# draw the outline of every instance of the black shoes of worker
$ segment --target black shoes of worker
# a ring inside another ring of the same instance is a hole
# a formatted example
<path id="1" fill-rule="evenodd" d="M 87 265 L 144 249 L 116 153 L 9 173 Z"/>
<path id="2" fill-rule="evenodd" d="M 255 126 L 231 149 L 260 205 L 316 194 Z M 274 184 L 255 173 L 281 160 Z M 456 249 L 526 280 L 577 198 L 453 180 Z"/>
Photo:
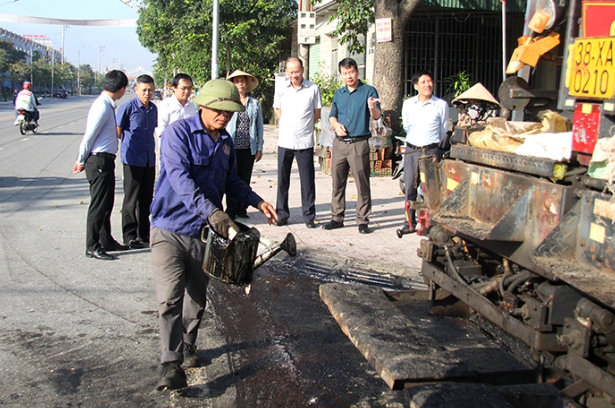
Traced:
<path id="1" fill-rule="evenodd" d="M 331 230 L 341 228 L 345 227 L 344 226 L 343 222 L 339 222 L 332 220 L 325 224 L 324 224 L 322 228 L 326 230 Z"/>
<path id="2" fill-rule="evenodd" d="M 179 389 L 187 387 L 187 378 L 185 373 L 181 366 L 181 362 L 173 361 L 175 362 L 162 363 L 162 377 L 155 386 L 158 391 L 162 391 L 166 389 L 171 390 Z"/>
<path id="3" fill-rule="evenodd" d="M 86 250 L 86 254 L 85 252 L 86 257 L 88 257 L 101 260 L 113 260 L 116 258 L 115 257 L 107 253 L 103 248 L 100 247 L 94 250 Z"/>
<path id="4" fill-rule="evenodd" d="M 315 224 L 314 220 L 308 220 L 310 221 L 306 221 L 306 224 L 305 222 L 306 227 L 312 229 L 316 228 L 316 224 Z"/>
<path id="5" fill-rule="evenodd" d="M 130 249 L 142 249 L 146 247 L 146 245 L 141 241 L 137 239 L 132 239 L 134 240 L 130 240 L 128 245 Z"/>
<path id="6" fill-rule="evenodd" d="M 369 228 L 367 224 L 362 224 L 358 226 L 358 229 L 359 233 L 364 234 L 368 234 L 372 232 Z"/>
<path id="7" fill-rule="evenodd" d="M 278 227 L 282 226 L 286 226 L 288 223 L 288 219 L 284 219 L 280 218 L 275 222 L 275 226 L 279 226 Z"/>
<path id="8" fill-rule="evenodd" d="M 201 361 L 197 354 L 197 346 L 192 344 L 188 344 L 184 343 L 184 352 L 183 350 L 184 358 L 183 365 L 186 367 L 201 367 Z"/>
<path id="9" fill-rule="evenodd" d="M 124 251 L 129 249 L 131 248 L 127 245 L 123 245 L 116 241 L 115 240 L 112 244 L 105 246 L 103 246 L 104 251 L 108 252 L 115 251 Z"/>

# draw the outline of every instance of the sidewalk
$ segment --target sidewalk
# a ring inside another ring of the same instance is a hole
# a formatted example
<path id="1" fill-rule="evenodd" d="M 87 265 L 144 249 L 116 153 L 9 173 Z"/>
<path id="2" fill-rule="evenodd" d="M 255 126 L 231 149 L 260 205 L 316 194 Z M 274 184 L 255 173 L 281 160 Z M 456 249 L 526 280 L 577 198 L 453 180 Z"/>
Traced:
<path id="1" fill-rule="evenodd" d="M 420 242 L 424 238 L 414 234 L 406 235 L 399 239 L 395 231 L 402 226 L 405 220 L 404 211 L 404 197 L 399 188 L 398 180 L 393 180 L 389 177 L 371 177 L 372 209 L 369 227 L 373 232 L 369 234 L 359 234 L 356 222 L 356 187 L 353 179 L 349 178 L 346 194 L 346 215 L 344 228 L 327 231 L 320 226 L 330 220 L 331 184 L 331 176 L 320 171 L 317 157 L 315 157 L 316 177 L 316 215 L 317 229 L 306 228 L 302 215 L 301 207 L 299 175 L 295 163 L 292 170 L 289 197 L 290 218 L 287 226 L 280 227 L 264 225 L 264 218 L 255 208 L 249 208 L 248 213 L 251 222 L 255 223 L 263 236 L 272 239 L 281 240 L 290 232 L 296 237 L 298 254 L 317 258 L 321 256 L 336 259 L 340 262 L 350 260 L 371 266 L 375 270 L 421 282 L 419 275 L 422 260 L 415 254 Z M 268 202 L 275 206 L 277 190 L 277 149 L 278 127 L 271 125 L 265 125 L 263 159 L 254 166 L 251 187 Z"/>

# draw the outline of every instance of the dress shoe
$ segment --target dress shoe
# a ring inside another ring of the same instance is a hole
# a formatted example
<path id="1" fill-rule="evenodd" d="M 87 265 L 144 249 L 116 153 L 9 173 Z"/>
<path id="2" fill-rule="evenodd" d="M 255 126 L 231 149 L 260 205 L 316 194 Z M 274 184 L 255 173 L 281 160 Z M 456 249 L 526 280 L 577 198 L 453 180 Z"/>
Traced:
<path id="1" fill-rule="evenodd" d="M 316 228 L 316 224 L 315 224 L 314 220 L 310 220 L 305 223 L 305 224 L 307 228 L 312 228 L 310 229 Z"/>
<path id="2" fill-rule="evenodd" d="M 112 244 L 105 246 L 103 246 L 104 251 L 108 252 L 113 251 L 124 251 L 130 249 L 130 247 L 126 245 L 123 245 L 116 241 L 115 240 Z"/>
<path id="3" fill-rule="evenodd" d="M 325 224 L 324 224 L 322 228 L 323 228 L 326 230 L 331 230 L 341 228 L 345 227 L 344 226 L 343 222 L 339 222 L 332 220 Z"/>
<path id="4" fill-rule="evenodd" d="M 155 386 L 158 391 L 162 391 L 166 389 L 173 390 L 187 387 L 187 382 L 186 375 L 184 371 L 181 367 L 179 362 L 176 361 L 162 364 L 162 377 Z"/>
<path id="5" fill-rule="evenodd" d="M 284 226 L 288 224 L 288 219 L 278 219 L 275 223 L 276 226 L 281 227 L 279 226 Z"/>
<path id="6" fill-rule="evenodd" d="M 95 258 L 95 259 L 104 260 L 113 260 L 116 258 L 115 257 L 105 252 L 105 250 L 101 248 L 97 248 L 96 250 L 86 250 L 86 257 Z"/>
<path id="7" fill-rule="evenodd" d="M 369 228 L 367 224 L 362 224 L 358 226 L 359 233 L 364 234 L 368 234 L 372 232 Z"/>
<path id="8" fill-rule="evenodd" d="M 145 248 L 145 247 L 144 243 L 136 239 L 134 239 L 130 241 L 129 244 L 130 249 L 141 249 Z"/>

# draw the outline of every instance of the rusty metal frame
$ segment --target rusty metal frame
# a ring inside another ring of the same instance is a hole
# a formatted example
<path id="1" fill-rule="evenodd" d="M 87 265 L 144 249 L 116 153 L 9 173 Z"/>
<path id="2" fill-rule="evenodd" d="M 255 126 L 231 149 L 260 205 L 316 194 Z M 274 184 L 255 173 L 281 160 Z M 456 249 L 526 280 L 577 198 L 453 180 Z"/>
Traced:
<path id="1" fill-rule="evenodd" d="M 494 305 L 487 299 L 481 295 L 475 292 L 465 285 L 451 278 L 435 265 L 424 262 L 422 264 L 422 275 L 453 295 L 477 311 L 480 315 L 499 327 L 507 333 L 515 337 L 524 342 L 534 349 L 540 351 L 564 352 L 568 349 L 558 343 L 556 334 L 546 333 L 541 333 L 533 330 L 522 322 L 506 313 Z"/>

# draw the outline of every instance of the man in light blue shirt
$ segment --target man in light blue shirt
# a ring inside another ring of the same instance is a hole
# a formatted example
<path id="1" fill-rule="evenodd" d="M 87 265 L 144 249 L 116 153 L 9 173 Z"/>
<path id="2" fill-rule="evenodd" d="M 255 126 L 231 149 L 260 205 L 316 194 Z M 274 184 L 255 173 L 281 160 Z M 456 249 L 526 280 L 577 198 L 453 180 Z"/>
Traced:
<path id="1" fill-rule="evenodd" d="M 90 187 L 91 202 L 88 209 L 86 233 L 86 256 L 102 260 L 116 259 L 106 251 L 125 250 L 129 247 L 120 244 L 112 237 L 110 218 L 114 203 L 115 183 L 115 160 L 118 149 L 118 140 L 116 131 L 115 116 L 116 101 L 124 96 L 128 82 L 126 75 L 122 71 L 114 70 L 106 74 L 103 83 L 103 91 L 95 101 L 90 109 L 87 120 L 86 129 L 79 150 L 79 154 L 73 169 L 73 173 L 78 173 L 85 170 Z"/>
<path id="2" fill-rule="evenodd" d="M 416 201 L 419 182 L 418 177 L 419 172 L 418 165 L 418 158 L 425 153 L 437 156 L 439 147 L 448 130 L 448 104 L 443 100 L 433 95 L 433 74 L 425 69 L 413 75 L 412 80 L 414 88 L 419 94 L 403 102 L 402 113 L 403 126 L 406 132 L 406 153 L 404 157 L 404 178 L 407 201 Z M 415 211 L 409 209 L 410 226 L 404 225 L 403 229 L 413 233 L 416 225 Z"/>

